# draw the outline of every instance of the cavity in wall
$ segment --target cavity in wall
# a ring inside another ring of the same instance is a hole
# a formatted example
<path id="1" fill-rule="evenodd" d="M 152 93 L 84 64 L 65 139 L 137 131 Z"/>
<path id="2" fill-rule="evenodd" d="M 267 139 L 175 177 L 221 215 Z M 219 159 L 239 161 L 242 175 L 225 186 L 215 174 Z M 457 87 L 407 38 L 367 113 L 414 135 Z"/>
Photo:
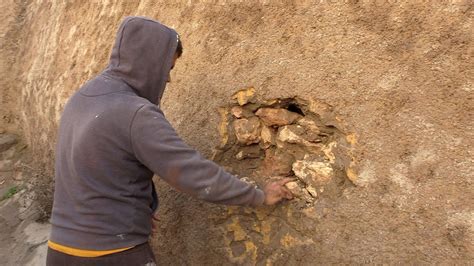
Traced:
<path id="1" fill-rule="evenodd" d="M 311 231 L 332 205 L 336 203 L 346 187 L 352 186 L 355 176 L 351 152 L 355 137 L 345 132 L 341 125 L 342 120 L 336 116 L 332 107 L 321 101 L 298 96 L 288 98 L 256 100 L 254 87 L 237 91 L 232 100 L 232 104 L 220 108 L 221 122 L 219 127 L 221 143 L 214 155 L 214 160 L 222 165 L 230 172 L 249 182 L 262 186 L 272 178 L 292 177 L 295 181 L 285 185 L 295 194 L 295 199 L 285 203 L 270 213 L 276 218 L 269 218 L 269 210 L 264 208 L 255 210 L 248 209 L 230 208 L 229 212 L 233 214 L 226 227 L 229 258 L 238 263 L 262 261 L 281 248 L 284 242 L 288 249 L 293 245 L 309 244 L 313 241 Z M 248 215 L 254 215 L 255 220 L 248 219 Z"/>

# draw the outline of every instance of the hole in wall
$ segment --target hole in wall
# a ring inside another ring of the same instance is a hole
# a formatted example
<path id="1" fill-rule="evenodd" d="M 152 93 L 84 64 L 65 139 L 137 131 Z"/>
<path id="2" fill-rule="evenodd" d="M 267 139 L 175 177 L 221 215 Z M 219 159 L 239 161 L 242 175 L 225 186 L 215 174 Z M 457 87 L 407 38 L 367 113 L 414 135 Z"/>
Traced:
<path id="1" fill-rule="evenodd" d="M 298 104 L 294 103 L 290 103 L 287 108 L 290 112 L 294 112 L 304 116 L 305 115 L 301 109 L 299 108 Z"/>
<path id="2" fill-rule="evenodd" d="M 297 198 L 291 203 L 303 208 L 314 206 L 317 201 L 322 199 L 331 200 L 337 199 L 345 188 L 352 185 L 348 172 L 353 164 L 350 152 L 351 148 L 350 138 L 341 127 L 339 122 L 330 105 L 318 100 L 298 97 L 281 98 L 258 101 L 253 97 L 255 91 L 251 88 L 237 92 L 234 96 L 236 103 L 220 108 L 221 122 L 219 129 L 221 137 L 221 144 L 214 154 L 214 160 L 225 167 L 230 172 L 242 178 L 246 181 L 262 185 L 267 182 L 273 177 L 290 177 L 296 180 L 286 185 Z"/>

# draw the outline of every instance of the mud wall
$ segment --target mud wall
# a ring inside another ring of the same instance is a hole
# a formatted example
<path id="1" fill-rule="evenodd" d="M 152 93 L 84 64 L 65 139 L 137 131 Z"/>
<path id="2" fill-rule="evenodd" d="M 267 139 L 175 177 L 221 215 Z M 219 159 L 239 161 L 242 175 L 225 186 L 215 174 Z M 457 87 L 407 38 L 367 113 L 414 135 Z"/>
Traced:
<path id="1" fill-rule="evenodd" d="M 38 1 L 8 1 L 13 8 L 6 14 L 18 14 L 18 20 L 10 20 L 2 26 L 9 35 L 2 34 L 2 43 L 15 41 L 19 45 L 0 50 L 10 59 L 2 61 L 2 116 L 5 111 L 14 118 L 2 124 L 21 130 L 40 164 L 51 173 L 57 123 L 66 100 L 79 86 L 106 66 L 116 28 L 124 15 L 141 15 L 153 17 L 175 28 L 181 34 L 185 51 L 172 74 L 172 82 L 165 93 L 163 107 L 168 118 L 186 141 L 210 158 L 222 140 L 218 130 L 223 110 L 238 103 L 231 97 L 240 89 L 254 87 L 256 102 L 297 96 L 323 103 L 338 119 L 341 133 L 351 141 L 350 171 L 343 169 L 349 181 L 327 200 L 317 200 L 311 212 L 296 208 L 295 202 L 287 202 L 278 207 L 256 209 L 230 208 L 199 202 L 176 192 L 160 181 L 161 203 L 161 228 L 153 240 L 159 260 L 168 263 L 197 264 L 238 263 L 277 264 L 419 262 L 466 262 L 473 259 L 474 219 L 472 190 L 473 102 L 473 4 L 469 1 L 340 1 L 291 2 L 187 1 Z M 232 161 L 221 161 L 228 167 L 236 166 Z"/>

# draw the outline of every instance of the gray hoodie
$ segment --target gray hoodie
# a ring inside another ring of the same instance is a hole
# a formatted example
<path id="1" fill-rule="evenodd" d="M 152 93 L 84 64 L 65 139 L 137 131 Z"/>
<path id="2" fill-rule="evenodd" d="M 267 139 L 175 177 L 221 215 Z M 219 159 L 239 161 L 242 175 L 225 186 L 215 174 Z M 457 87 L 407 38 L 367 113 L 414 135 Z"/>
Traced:
<path id="1" fill-rule="evenodd" d="M 156 21 L 141 17 L 127 17 L 120 25 L 107 69 L 81 87 L 69 100 L 64 109 L 60 123 L 56 154 L 54 203 L 52 213 L 52 229 L 50 240 L 61 245 L 88 250 L 105 250 L 128 247 L 146 242 L 150 234 L 154 192 L 152 178 L 154 173 L 178 190 L 203 200 L 220 204 L 257 206 L 263 204 L 264 198 L 263 192 L 233 176 L 211 161 L 204 158 L 195 150 L 186 145 L 177 134 L 157 105 L 161 100 L 177 46 L 178 33 Z"/>

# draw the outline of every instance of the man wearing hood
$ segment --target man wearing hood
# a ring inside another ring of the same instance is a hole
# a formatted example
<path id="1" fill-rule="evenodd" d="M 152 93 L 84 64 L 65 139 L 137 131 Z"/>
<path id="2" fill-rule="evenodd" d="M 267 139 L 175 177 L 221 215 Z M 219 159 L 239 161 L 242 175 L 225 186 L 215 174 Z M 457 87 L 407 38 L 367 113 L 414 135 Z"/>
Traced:
<path id="1" fill-rule="evenodd" d="M 152 216 L 158 205 L 157 197 L 151 177 L 156 174 L 176 189 L 208 202 L 230 205 L 254 206 L 275 204 L 284 198 L 291 198 L 291 194 L 284 186 L 288 179 L 267 184 L 263 191 L 236 178 L 211 161 L 204 158 L 195 150 L 185 144 L 167 120 L 159 106 L 171 70 L 182 49 L 178 34 L 173 30 L 153 20 L 141 17 L 126 17 L 119 28 L 108 67 L 100 74 L 81 87 L 69 100 L 64 109 L 60 123 L 55 164 L 55 193 L 51 220 L 52 229 L 48 246 L 47 265 L 154 265 L 155 259 L 148 243 L 152 225 Z"/>

